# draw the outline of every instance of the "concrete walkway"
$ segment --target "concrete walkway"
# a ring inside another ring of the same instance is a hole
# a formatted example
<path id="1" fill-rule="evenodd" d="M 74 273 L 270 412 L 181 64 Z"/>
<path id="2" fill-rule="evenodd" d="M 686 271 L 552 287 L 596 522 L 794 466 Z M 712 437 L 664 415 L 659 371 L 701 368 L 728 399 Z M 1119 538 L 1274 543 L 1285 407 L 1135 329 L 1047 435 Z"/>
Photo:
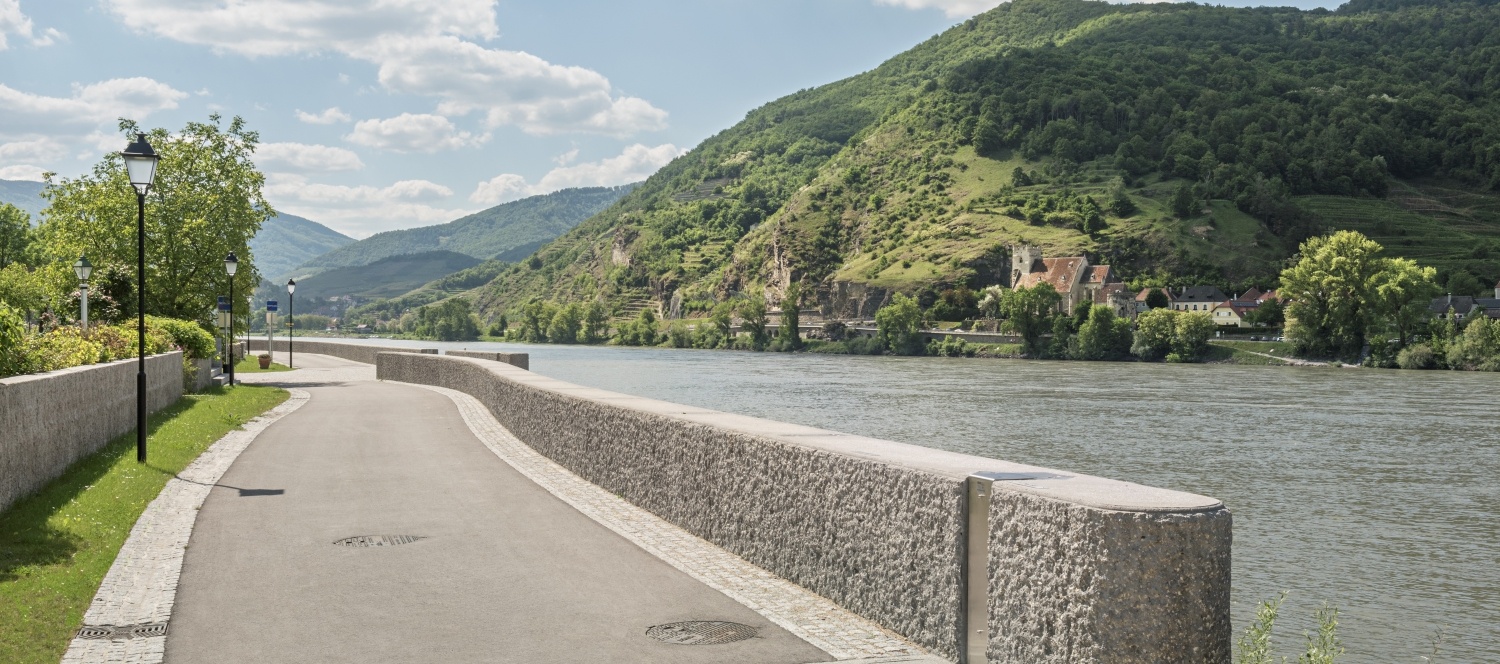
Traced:
<path id="1" fill-rule="evenodd" d="M 555 497 L 491 453 L 476 437 L 451 399 L 428 389 L 373 381 L 373 367 L 322 356 L 297 354 L 297 372 L 239 375 L 242 382 L 274 382 L 308 391 L 309 402 L 263 431 L 213 488 L 197 517 L 183 565 L 166 646 L 166 662 L 757 662 L 795 664 L 836 659 L 760 614 L 661 560 Z M 648 627 L 689 620 L 729 621 L 755 627 L 756 638 L 720 645 L 675 645 L 647 638 Z M 348 547 L 334 544 L 347 537 L 399 535 L 423 538 L 398 546 Z M 903 656 L 877 661 L 932 661 L 923 657 Z"/>

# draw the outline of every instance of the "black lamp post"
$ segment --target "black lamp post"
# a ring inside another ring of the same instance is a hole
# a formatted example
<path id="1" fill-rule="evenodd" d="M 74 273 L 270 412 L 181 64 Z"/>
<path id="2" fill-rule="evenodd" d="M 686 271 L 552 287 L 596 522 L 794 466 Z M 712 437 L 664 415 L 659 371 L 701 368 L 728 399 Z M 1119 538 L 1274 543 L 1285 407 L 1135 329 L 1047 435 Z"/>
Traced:
<path id="1" fill-rule="evenodd" d="M 294 293 L 296 285 L 294 279 L 289 279 L 287 283 L 289 311 L 288 354 L 288 368 L 294 368 L 293 359 L 293 346 L 295 325 L 294 308 Z"/>
<path id="2" fill-rule="evenodd" d="M 80 282 L 79 287 L 81 299 L 81 330 L 86 333 L 88 329 L 88 279 L 92 270 L 92 265 L 84 256 L 80 256 L 80 258 L 74 265 L 75 274 Z"/>
<path id="3" fill-rule="evenodd" d="M 147 420 L 145 355 L 146 347 L 145 322 L 146 295 L 144 210 L 146 196 L 153 183 L 159 158 L 148 142 L 145 134 L 138 133 L 134 142 L 130 143 L 122 153 L 129 179 L 137 194 L 138 204 L 138 271 L 137 280 L 138 302 L 138 363 L 137 386 L 137 461 L 144 463 L 146 459 Z"/>
<path id="4" fill-rule="evenodd" d="M 225 269 L 229 276 L 229 324 L 228 328 L 229 346 L 228 357 L 229 355 L 228 371 L 229 383 L 232 387 L 235 383 L 234 374 L 234 366 L 236 359 L 233 352 L 234 348 L 233 321 L 233 304 L 235 300 L 233 288 L 233 278 L 236 273 L 238 264 L 237 258 L 232 251 L 225 258 Z"/>

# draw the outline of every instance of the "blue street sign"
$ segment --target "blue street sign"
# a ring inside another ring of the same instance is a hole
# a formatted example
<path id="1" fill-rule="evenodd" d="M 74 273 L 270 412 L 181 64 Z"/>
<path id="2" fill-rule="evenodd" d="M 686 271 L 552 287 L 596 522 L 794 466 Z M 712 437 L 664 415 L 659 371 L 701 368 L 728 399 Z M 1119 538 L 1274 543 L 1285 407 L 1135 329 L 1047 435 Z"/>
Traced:
<path id="1" fill-rule="evenodd" d="M 267 300 L 267 312 L 274 312 L 278 311 L 278 302 L 274 300 Z"/>
<path id="2" fill-rule="evenodd" d="M 230 310 L 229 298 L 226 296 L 218 296 L 217 300 L 218 304 L 218 310 L 221 311 L 226 311 L 226 312 Z"/>

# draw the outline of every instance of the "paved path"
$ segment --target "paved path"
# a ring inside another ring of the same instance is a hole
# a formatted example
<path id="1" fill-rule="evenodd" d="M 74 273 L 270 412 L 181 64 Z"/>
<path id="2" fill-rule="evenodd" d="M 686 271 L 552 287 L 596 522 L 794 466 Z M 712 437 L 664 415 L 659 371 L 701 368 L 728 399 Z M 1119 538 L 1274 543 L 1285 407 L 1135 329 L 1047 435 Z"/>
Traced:
<path id="1" fill-rule="evenodd" d="M 244 382 L 273 382 L 309 392 L 308 403 L 265 429 L 220 479 L 200 509 L 185 555 L 165 649 L 167 662 L 757 662 L 795 664 L 882 654 L 898 656 L 878 661 L 929 661 L 907 643 L 859 621 L 807 632 L 792 623 L 812 621 L 811 614 L 759 612 L 745 606 L 778 602 L 733 592 L 735 584 L 691 569 L 694 560 L 721 560 L 711 555 L 667 557 L 671 564 L 607 527 L 597 514 L 585 515 L 512 467 L 475 435 L 476 414 L 460 411 L 461 397 L 403 384 L 372 381 L 374 368 L 325 356 L 297 355 L 297 372 L 239 375 Z M 647 627 L 685 620 L 723 620 L 756 627 L 758 637 L 715 646 L 672 645 L 646 637 Z M 424 539 L 396 546 L 342 547 L 334 541 L 364 535 L 413 535 Z M 855 633 L 868 645 L 864 652 L 837 639 Z M 743 585 L 773 587 L 777 579 L 758 579 Z"/>

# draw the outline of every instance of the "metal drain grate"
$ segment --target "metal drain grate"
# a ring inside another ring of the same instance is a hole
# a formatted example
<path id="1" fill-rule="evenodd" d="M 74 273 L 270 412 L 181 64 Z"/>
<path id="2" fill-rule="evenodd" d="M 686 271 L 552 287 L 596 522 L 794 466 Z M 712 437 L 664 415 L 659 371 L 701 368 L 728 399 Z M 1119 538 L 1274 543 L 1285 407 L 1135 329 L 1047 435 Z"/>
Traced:
<path id="1" fill-rule="evenodd" d="M 346 538 L 334 542 L 334 545 L 350 547 L 374 547 L 393 546 L 415 542 L 424 538 L 420 536 L 404 535 L 376 535 L 372 536 L 359 536 Z"/>
<path id="2" fill-rule="evenodd" d="M 80 639 L 101 640 L 113 640 L 156 637 L 165 636 L 168 630 L 168 623 L 147 623 L 149 624 L 118 626 L 104 625 L 84 626 L 77 632 L 76 637 Z"/>
<path id="3" fill-rule="evenodd" d="M 729 643 L 751 638 L 757 635 L 756 628 L 741 624 L 721 621 L 687 621 L 648 627 L 647 636 L 663 642 L 680 645 L 709 645 Z"/>

